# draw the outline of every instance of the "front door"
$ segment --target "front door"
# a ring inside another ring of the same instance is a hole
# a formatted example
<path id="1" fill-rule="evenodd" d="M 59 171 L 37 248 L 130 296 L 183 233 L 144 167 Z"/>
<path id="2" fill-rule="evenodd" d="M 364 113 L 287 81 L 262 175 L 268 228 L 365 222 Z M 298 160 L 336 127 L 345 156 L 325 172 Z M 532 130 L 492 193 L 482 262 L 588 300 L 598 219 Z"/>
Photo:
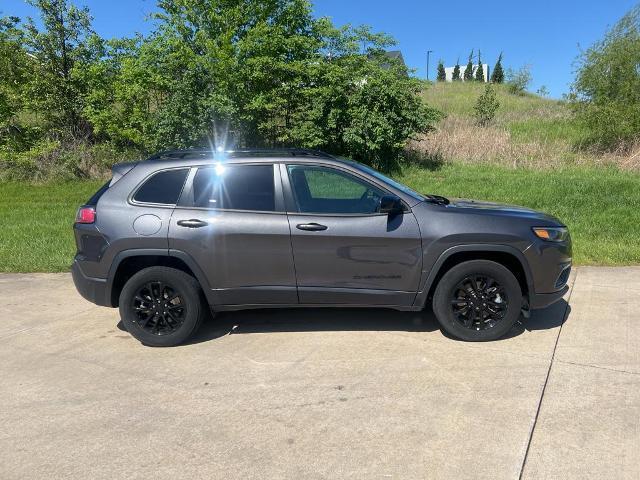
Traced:
<path id="1" fill-rule="evenodd" d="M 196 172 L 191 174 L 181 201 L 174 211 L 169 228 L 169 247 L 189 254 L 205 273 L 215 299 L 215 304 L 222 305 L 279 304 L 298 304 L 289 228 L 282 197 L 280 177 L 273 164 L 257 163 L 253 164 L 230 164 L 198 168 Z"/>
<path id="2" fill-rule="evenodd" d="M 283 168 L 283 180 L 288 183 L 294 207 L 288 210 L 297 280 L 299 300 L 301 304 L 399 305 L 408 306 L 412 304 L 419 284 L 422 265 L 421 239 L 417 221 L 407 207 L 405 213 L 390 217 L 377 211 L 380 197 L 389 193 L 364 179 L 339 168 L 306 164 L 290 164 Z"/>

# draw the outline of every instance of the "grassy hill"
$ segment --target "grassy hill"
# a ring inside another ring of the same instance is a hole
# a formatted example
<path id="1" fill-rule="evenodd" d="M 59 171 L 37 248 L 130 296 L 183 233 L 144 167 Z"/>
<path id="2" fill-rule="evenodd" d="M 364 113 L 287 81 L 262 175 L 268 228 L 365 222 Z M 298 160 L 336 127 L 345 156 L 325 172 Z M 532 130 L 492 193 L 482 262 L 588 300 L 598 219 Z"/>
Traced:
<path id="1" fill-rule="evenodd" d="M 495 86 L 500 107 L 492 124 L 483 128 L 476 125 L 473 116 L 474 105 L 485 87 L 481 83 L 436 83 L 426 88 L 423 95 L 425 101 L 445 113 L 446 117 L 438 125 L 436 131 L 413 143 L 411 147 L 431 161 L 473 163 L 490 163 L 513 167 L 553 168 L 580 165 L 608 165 L 633 170 L 640 170 L 640 152 L 636 154 L 610 153 L 604 154 L 590 151 L 584 147 L 585 131 L 575 119 L 569 106 L 564 102 L 527 93 L 520 95 L 511 94 L 505 85 Z"/>

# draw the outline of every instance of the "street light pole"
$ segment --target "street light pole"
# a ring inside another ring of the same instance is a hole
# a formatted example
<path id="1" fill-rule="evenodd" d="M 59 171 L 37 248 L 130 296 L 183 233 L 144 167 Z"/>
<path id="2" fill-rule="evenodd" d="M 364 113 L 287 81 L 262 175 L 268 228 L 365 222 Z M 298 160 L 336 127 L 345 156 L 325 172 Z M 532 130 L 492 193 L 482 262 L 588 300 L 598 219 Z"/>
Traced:
<path id="1" fill-rule="evenodd" d="M 427 53 L 427 65 L 426 76 L 427 82 L 429 79 L 429 69 L 430 59 L 430 55 L 433 51 L 432 50 L 428 50 Z"/>

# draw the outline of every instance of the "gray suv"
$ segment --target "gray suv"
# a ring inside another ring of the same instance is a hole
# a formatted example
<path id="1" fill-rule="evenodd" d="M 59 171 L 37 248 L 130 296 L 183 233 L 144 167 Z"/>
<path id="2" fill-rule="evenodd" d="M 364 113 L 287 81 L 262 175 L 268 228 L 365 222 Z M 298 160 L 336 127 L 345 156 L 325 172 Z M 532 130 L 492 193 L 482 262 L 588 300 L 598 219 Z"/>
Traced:
<path id="1" fill-rule="evenodd" d="M 71 272 L 79 294 L 100 306 L 119 307 L 123 323 L 133 336 L 148 346 L 172 346 L 185 341 L 195 333 L 204 317 L 213 312 L 255 308 L 306 307 L 378 307 L 417 312 L 431 305 L 444 331 L 467 341 L 495 340 L 508 332 L 522 313 L 551 304 L 565 295 L 571 264 L 571 241 L 566 227 L 554 217 L 525 208 L 420 194 L 364 165 L 316 151 L 289 149 L 237 151 L 220 154 L 193 150 L 165 152 L 144 161 L 113 166 L 113 177 L 79 210 L 74 226 L 77 251 Z"/>

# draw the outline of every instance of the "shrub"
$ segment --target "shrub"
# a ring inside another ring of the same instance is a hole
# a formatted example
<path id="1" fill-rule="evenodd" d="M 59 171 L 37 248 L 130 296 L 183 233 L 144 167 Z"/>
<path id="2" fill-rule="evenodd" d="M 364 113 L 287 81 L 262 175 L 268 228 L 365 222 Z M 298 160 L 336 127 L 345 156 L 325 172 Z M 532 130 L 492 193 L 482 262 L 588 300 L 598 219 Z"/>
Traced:
<path id="1" fill-rule="evenodd" d="M 478 98 L 474 108 L 474 115 L 479 126 L 487 126 L 493 120 L 500 105 L 493 87 L 490 83 L 487 84 L 483 93 Z"/>
<path id="2" fill-rule="evenodd" d="M 581 122 L 585 125 L 589 132 L 589 142 L 598 146 L 611 149 L 629 147 L 640 138 L 640 5 L 635 7 L 626 15 L 606 34 L 604 39 L 598 42 L 583 53 L 579 60 L 577 75 L 572 90 L 573 105 Z"/>
<path id="3" fill-rule="evenodd" d="M 510 68 L 507 71 L 507 82 L 508 88 L 510 93 L 518 95 L 523 95 L 526 91 L 528 87 L 532 80 L 532 76 L 530 72 L 530 67 L 526 65 L 517 70 L 514 70 Z"/>

